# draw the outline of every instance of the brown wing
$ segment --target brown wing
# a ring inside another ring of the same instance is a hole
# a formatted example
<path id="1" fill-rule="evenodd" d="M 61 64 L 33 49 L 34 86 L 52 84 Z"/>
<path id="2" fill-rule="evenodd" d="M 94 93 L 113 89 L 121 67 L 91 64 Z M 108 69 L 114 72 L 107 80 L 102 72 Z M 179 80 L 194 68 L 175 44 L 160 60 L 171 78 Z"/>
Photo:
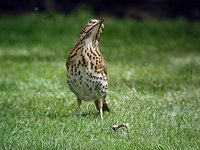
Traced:
<path id="1" fill-rule="evenodd" d="M 67 59 L 66 64 L 66 68 L 68 69 L 71 62 L 73 62 L 73 61 L 77 55 L 78 50 L 81 48 L 80 44 L 78 44 L 80 43 L 76 44 L 75 48 L 72 50 Z"/>
<path id="2" fill-rule="evenodd" d="M 70 63 L 71 61 L 72 63 L 72 57 L 70 56 L 73 56 L 73 50 L 67 58 L 66 65 L 67 70 L 68 70 Z"/>
<path id="3" fill-rule="evenodd" d="M 97 72 L 100 73 L 105 73 L 107 76 L 107 69 L 104 58 L 101 54 L 101 57 L 99 65 L 97 67 Z"/>

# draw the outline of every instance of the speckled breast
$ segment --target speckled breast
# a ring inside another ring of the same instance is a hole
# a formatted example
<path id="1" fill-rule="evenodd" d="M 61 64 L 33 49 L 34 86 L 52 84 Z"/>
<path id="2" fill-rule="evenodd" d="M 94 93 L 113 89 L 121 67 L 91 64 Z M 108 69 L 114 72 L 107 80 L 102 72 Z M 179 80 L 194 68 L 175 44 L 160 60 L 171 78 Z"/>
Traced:
<path id="1" fill-rule="evenodd" d="M 95 73 L 91 70 L 89 68 L 91 67 L 87 66 L 83 66 L 79 65 L 76 63 L 75 63 L 69 67 L 68 76 L 67 82 L 70 89 L 79 99 L 88 101 L 92 100 L 96 100 L 101 98 L 105 96 L 108 88 L 108 84 L 106 75 L 103 73 Z"/>

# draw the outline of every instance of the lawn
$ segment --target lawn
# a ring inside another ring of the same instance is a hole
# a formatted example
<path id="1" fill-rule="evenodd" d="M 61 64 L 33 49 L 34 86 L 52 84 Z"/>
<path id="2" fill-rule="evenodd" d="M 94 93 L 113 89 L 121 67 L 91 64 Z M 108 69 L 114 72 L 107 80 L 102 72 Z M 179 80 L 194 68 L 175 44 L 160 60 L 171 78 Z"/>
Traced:
<path id="1" fill-rule="evenodd" d="M 102 123 L 93 102 L 84 102 L 78 114 L 72 115 L 73 110 L 76 105 L 76 98 L 68 88 L 66 82 L 66 73 L 65 64 L 67 56 L 75 44 L 78 38 L 80 29 L 92 18 L 98 18 L 91 13 L 86 11 L 78 11 L 65 16 L 58 14 L 31 14 L 9 17 L 0 17 L 0 131 L 0 149 L 117 149 L 200 149 L 200 22 L 189 22 L 183 19 L 171 20 L 152 20 L 140 21 L 127 18 L 121 18 L 121 19 L 105 16 L 105 29 L 100 40 L 100 49 L 105 58 L 108 67 L 109 85 L 109 91 L 107 100 L 112 112 L 104 114 L 104 120 Z M 125 130 L 120 129 L 115 132 L 109 129 L 109 125 L 125 123 L 130 123 L 130 128 Z"/>

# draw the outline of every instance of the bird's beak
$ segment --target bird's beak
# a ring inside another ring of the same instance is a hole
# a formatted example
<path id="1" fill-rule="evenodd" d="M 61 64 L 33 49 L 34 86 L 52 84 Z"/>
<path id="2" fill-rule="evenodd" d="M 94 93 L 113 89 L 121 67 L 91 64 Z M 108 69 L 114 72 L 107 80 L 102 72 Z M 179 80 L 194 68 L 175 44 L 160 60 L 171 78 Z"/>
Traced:
<path id="1" fill-rule="evenodd" d="M 103 23 L 104 19 L 103 17 L 102 19 L 97 22 L 94 26 L 97 26 L 98 28 L 96 32 L 96 33 L 95 39 L 97 39 L 98 35 L 99 37 L 99 32 L 103 32 L 102 31 L 104 27 Z M 101 30 L 101 28 L 102 28 L 102 29 Z"/>
<path id="2" fill-rule="evenodd" d="M 99 29 L 97 30 L 99 30 L 102 25 L 104 21 L 104 18 L 103 18 L 97 22 L 94 26 L 98 26 Z"/>
<path id="3" fill-rule="evenodd" d="M 104 22 L 104 18 L 102 18 L 99 22 L 99 24 L 102 24 Z"/>

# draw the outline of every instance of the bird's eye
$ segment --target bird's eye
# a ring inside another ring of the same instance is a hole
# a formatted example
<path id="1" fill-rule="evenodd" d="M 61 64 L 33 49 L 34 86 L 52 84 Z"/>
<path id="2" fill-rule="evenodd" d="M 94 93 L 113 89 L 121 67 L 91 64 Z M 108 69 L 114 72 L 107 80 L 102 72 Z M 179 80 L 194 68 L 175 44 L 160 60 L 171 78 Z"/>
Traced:
<path id="1" fill-rule="evenodd" d="M 90 24 L 92 23 L 92 20 L 91 20 L 87 23 Z"/>

